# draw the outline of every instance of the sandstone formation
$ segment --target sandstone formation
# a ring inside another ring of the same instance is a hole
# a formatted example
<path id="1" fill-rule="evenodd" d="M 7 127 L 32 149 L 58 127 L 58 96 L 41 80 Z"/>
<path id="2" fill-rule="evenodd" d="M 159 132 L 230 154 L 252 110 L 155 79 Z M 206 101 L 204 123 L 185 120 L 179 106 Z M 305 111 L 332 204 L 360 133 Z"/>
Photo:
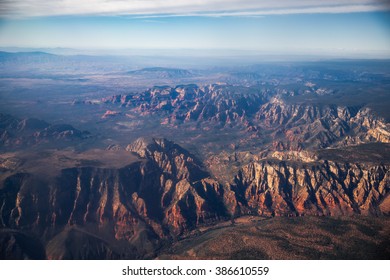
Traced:
<path id="1" fill-rule="evenodd" d="M 32 174 L 19 172 L 11 174 L 3 180 L 0 190 L 0 221 L 2 227 L 28 231 L 42 237 L 50 245 L 47 253 L 49 258 L 120 258 L 125 253 L 117 248 L 121 242 L 126 242 L 127 250 L 127 258 L 151 256 L 157 250 L 163 240 L 174 239 L 202 225 L 210 224 L 243 215 L 251 214 L 267 216 L 328 215 L 389 215 L 388 202 L 390 184 L 389 165 L 344 164 L 328 161 L 312 163 L 300 163 L 284 161 L 269 161 L 259 160 L 251 162 L 240 169 L 231 184 L 222 184 L 216 181 L 197 158 L 175 143 L 164 139 L 139 139 L 125 148 L 139 156 L 139 161 L 118 169 L 91 167 L 78 167 L 63 169 L 58 176 L 51 178 L 40 178 Z M 89 251 L 78 251 L 76 247 L 66 247 L 66 240 L 84 239 L 89 245 Z"/>

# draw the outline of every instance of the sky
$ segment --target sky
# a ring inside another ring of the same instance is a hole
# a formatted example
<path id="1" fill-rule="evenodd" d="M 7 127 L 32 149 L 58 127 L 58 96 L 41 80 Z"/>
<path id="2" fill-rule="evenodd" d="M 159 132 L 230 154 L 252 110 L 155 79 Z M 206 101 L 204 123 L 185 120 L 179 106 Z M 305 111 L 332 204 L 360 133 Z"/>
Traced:
<path id="1" fill-rule="evenodd" d="M 50 0 L 0 0 L 0 47 L 39 48 L 106 49 L 112 50 L 125 49 L 152 49 L 175 50 L 179 49 L 200 50 L 235 50 L 243 52 L 252 52 L 286 54 L 316 54 L 350 56 L 390 57 L 390 1 L 380 0 L 322 0 L 134 0 Z"/>

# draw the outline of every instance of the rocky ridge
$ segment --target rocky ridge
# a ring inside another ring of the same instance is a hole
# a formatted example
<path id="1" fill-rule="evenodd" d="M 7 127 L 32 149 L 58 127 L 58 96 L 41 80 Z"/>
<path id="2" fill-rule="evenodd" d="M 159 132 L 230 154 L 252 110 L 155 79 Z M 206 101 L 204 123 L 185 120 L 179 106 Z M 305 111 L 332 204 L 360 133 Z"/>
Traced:
<path id="1" fill-rule="evenodd" d="M 118 169 L 91 167 L 78 167 L 63 169 L 58 177 L 49 179 L 38 178 L 32 174 L 24 173 L 15 173 L 6 177 L 2 183 L 0 190 L 0 227 L 32 231 L 48 240 L 55 238 L 56 233 L 75 227 L 87 228 L 104 236 L 108 236 L 116 241 L 126 241 L 135 253 L 133 256 L 144 256 L 153 252 L 158 246 L 159 240 L 177 236 L 202 224 L 218 221 L 225 216 L 221 195 L 223 191 L 221 186 L 209 177 L 208 173 L 201 168 L 198 161 L 178 145 L 163 139 L 156 139 L 149 142 L 138 140 L 127 148 L 139 154 L 142 160 Z"/>
<path id="2" fill-rule="evenodd" d="M 271 152 L 312 150 L 331 147 L 343 147 L 373 142 L 390 143 L 390 126 L 384 119 L 378 116 L 369 108 L 365 106 L 346 106 L 327 104 L 304 104 L 287 102 L 278 94 L 270 89 L 259 87 L 244 87 L 215 84 L 206 86 L 189 85 L 154 87 L 144 92 L 126 95 L 118 95 L 102 99 L 102 103 L 119 105 L 127 116 L 150 115 L 157 117 L 162 126 L 172 126 L 180 129 L 185 124 L 189 124 L 193 127 L 211 130 L 222 130 L 232 128 L 239 129 L 244 136 L 237 144 L 256 146 L 258 151 L 262 148 Z M 262 143 L 256 143 L 260 138 Z"/>
<path id="3" fill-rule="evenodd" d="M 122 253 L 116 249 L 117 243 L 126 242 L 128 258 L 152 256 L 163 240 L 174 239 L 200 226 L 248 214 L 268 216 L 331 215 L 388 215 L 390 179 L 389 165 L 344 164 L 328 161 L 304 164 L 285 161 L 275 161 L 253 160 L 238 171 L 232 184 L 222 184 L 213 178 L 196 158 L 177 144 L 164 139 L 139 139 L 125 149 L 139 155 L 141 160 L 118 169 L 91 167 L 78 167 L 62 169 L 60 175 L 50 180 L 38 178 L 32 174 L 18 172 L 5 177 L 0 187 L 0 219 L 1 227 L 33 232 L 48 241 L 64 244 L 65 240 L 79 236 L 94 244 L 88 252 L 74 252 L 75 248 L 66 248 L 59 252 L 53 249 L 48 251 L 48 258 L 69 258 L 70 250 L 80 258 L 89 258 L 93 255 L 103 258 L 119 258 Z M 96 250 L 104 247 L 106 253 L 99 255 Z"/>

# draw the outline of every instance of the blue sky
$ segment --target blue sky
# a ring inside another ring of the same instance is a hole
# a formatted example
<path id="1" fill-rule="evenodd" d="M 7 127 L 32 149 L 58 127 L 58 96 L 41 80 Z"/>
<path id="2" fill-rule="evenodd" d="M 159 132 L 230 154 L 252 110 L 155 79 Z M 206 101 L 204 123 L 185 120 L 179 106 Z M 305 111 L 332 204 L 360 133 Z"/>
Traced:
<path id="1" fill-rule="evenodd" d="M 285 0 L 278 1 L 262 0 L 203 0 L 171 1 L 151 0 L 147 1 L 91 0 L 90 5 L 78 6 L 74 0 L 54 1 L 38 1 L 1 0 L 0 17 L 0 47 L 53 48 L 57 47 L 83 49 L 217 49 L 268 52 L 287 54 L 333 54 L 344 55 L 390 57 L 390 15 L 389 6 L 382 1 L 358 0 L 347 1 Z"/>

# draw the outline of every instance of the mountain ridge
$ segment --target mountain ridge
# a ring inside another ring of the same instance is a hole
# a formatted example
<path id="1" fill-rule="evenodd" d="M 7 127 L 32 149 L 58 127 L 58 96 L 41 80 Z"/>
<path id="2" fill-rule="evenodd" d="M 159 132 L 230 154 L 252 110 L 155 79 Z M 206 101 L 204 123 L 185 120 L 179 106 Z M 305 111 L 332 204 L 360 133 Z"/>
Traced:
<path id="1" fill-rule="evenodd" d="M 6 177 L 1 184 L 0 193 L 2 227 L 32 231 L 41 236 L 48 242 L 54 238 L 74 238 L 66 234 L 61 237 L 55 237 L 70 227 L 86 228 L 86 233 L 92 231 L 104 241 L 110 235 L 111 242 L 106 241 L 107 255 L 98 255 L 94 250 L 104 245 L 93 245 L 88 252 L 80 253 L 78 258 L 107 257 L 117 258 L 116 253 L 109 248 L 126 240 L 133 257 L 153 255 L 165 240 L 171 240 L 186 234 L 200 226 L 228 220 L 245 215 L 276 216 L 329 215 L 333 216 L 344 215 L 388 215 L 390 166 L 382 165 L 370 165 L 340 164 L 326 161 L 322 164 L 309 164 L 305 167 L 290 166 L 288 162 L 252 162 L 240 169 L 234 179 L 234 184 L 223 185 L 214 179 L 203 167 L 196 164 L 198 160 L 191 157 L 190 153 L 173 142 L 163 139 L 139 139 L 127 147 L 128 151 L 135 152 L 145 161 L 137 161 L 118 169 L 94 167 L 75 167 L 63 169 L 53 183 L 48 184 L 27 173 L 14 173 Z M 62 252 L 50 250 L 49 258 L 69 258 L 71 247 Z M 97 239 L 81 234 L 92 244 L 100 244 Z"/>

